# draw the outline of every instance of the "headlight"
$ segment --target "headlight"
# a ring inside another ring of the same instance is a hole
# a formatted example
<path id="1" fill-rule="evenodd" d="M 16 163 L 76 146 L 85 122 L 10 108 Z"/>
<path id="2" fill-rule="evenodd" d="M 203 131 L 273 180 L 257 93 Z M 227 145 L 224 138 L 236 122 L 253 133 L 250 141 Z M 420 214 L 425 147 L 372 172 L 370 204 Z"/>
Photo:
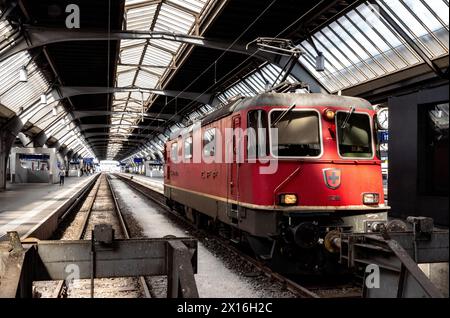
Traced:
<path id="1" fill-rule="evenodd" d="M 364 193 L 363 196 L 363 204 L 371 205 L 374 204 L 378 204 L 379 202 L 379 194 L 377 193 Z"/>
<path id="2" fill-rule="evenodd" d="M 335 116 L 335 111 L 331 109 L 325 109 L 323 113 L 326 120 L 330 121 L 334 120 Z"/>
<path id="3" fill-rule="evenodd" d="M 295 194 L 281 194 L 280 197 L 280 204 L 283 205 L 293 205 L 297 204 L 297 195 Z"/>

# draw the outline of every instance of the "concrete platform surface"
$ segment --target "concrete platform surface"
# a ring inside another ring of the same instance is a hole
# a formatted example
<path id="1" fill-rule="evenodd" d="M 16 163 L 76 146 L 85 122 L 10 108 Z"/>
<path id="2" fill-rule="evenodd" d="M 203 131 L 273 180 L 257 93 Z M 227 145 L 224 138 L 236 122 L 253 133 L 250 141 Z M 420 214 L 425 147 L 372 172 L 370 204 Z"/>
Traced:
<path id="1" fill-rule="evenodd" d="M 8 184 L 6 192 L 0 192 L 0 241 L 5 239 L 7 231 L 18 231 L 19 235 L 23 238 L 27 237 L 40 222 L 48 217 L 57 210 L 88 184 L 95 176 L 85 176 L 83 177 L 66 177 L 64 186 L 59 186 L 59 184 L 34 184 L 30 183 L 24 184 Z"/>
<path id="2" fill-rule="evenodd" d="M 151 177 L 147 177 L 147 176 L 128 173 L 120 173 L 118 174 L 128 178 L 133 177 L 134 180 L 139 182 L 160 193 L 164 193 L 164 178 Z"/>

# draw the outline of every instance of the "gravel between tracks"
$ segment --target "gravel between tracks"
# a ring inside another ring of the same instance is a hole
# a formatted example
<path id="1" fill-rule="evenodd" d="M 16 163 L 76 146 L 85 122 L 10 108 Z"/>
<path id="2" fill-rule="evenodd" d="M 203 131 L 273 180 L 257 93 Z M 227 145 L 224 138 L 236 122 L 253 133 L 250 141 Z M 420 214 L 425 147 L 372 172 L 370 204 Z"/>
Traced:
<path id="1" fill-rule="evenodd" d="M 106 179 L 104 179 L 98 190 L 92 209 L 91 215 L 87 227 L 84 239 L 90 239 L 92 230 L 95 224 L 106 223 L 112 225 L 115 231 L 115 238 L 122 238 L 123 234 L 117 219 L 112 197 L 109 191 Z M 121 278 L 94 279 L 94 298 L 138 298 L 143 297 L 143 293 L 142 288 L 137 278 Z M 89 202 L 95 192 L 95 185 L 78 211 L 71 219 L 68 219 L 58 232 L 54 234 L 54 239 L 63 240 L 77 240 L 85 216 L 89 209 Z M 74 280 L 66 290 L 66 298 L 90 298 L 91 281 L 88 279 L 81 279 L 79 280 Z M 34 297 L 39 298 L 49 298 L 54 297 L 55 290 L 58 285 L 58 281 L 33 282 Z M 100 176 L 98 182 L 107 176 Z"/>
<path id="2" fill-rule="evenodd" d="M 278 283 L 271 280 L 258 272 L 246 262 L 234 257 L 213 238 L 206 236 L 199 237 L 197 233 L 190 233 L 176 218 L 172 217 L 158 205 L 132 189 L 119 179 L 112 177 L 111 183 L 115 191 L 123 214 L 130 231 L 131 237 L 162 237 L 168 235 L 173 235 L 179 237 L 187 237 L 194 236 L 199 239 L 198 264 L 198 272 L 195 276 L 200 297 L 221 298 L 294 298 L 294 294 L 286 290 Z M 153 297 L 165 297 L 166 289 L 166 277 L 149 277 L 148 280 L 151 286 Z"/>

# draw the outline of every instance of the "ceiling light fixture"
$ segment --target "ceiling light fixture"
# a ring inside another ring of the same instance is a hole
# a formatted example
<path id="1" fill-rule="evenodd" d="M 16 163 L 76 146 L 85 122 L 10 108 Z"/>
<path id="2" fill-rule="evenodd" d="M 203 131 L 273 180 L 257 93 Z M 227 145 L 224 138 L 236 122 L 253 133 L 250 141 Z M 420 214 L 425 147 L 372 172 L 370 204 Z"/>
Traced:
<path id="1" fill-rule="evenodd" d="M 28 82 L 28 72 L 26 66 L 24 66 L 20 68 L 19 73 L 19 81 L 22 82 Z"/>

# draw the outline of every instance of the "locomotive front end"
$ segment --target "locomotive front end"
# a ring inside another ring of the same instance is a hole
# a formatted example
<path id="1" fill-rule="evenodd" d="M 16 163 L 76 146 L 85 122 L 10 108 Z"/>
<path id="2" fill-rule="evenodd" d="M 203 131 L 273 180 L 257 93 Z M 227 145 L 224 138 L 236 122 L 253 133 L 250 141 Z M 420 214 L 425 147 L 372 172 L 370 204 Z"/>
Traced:
<path id="1" fill-rule="evenodd" d="M 375 112 L 367 102 L 360 105 L 326 105 L 275 107 L 260 110 L 267 113 L 267 125 L 271 131 L 268 137 L 269 156 L 277 162 L 276 174 L 264 175 L 254 170 L 253 181 L 254 193 L 258 191 L 259 196 L 253 196 L 254 205 L 270 207 L 277 214 L 272 236 L 278 248 L 272 248 L 273 254 L 278 252 L 281 256 L 299 260 L 302 265 L 313 264 L 316 268 L 322 262 L 326 268 L 325 259 L 335 258 L 330 243 L 334 233 L 350 232 L 363 233 L 379 231 L 386 222 L 388 208 L 384 198 L 381 169 L 381 161 L 378 154 L 377 132 L 375 120 Z M 266 222 L 263 216 L 260 222 Z M 261 226 L 262 231 L 268 229 Z"/>

